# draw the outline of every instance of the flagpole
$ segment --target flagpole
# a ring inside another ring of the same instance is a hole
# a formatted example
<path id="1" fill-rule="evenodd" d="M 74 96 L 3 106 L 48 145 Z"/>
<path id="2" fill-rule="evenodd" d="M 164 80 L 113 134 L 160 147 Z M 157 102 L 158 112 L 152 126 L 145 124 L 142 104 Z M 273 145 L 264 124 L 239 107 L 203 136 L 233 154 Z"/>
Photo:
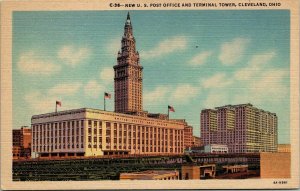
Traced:
<path id="1" fill-rule="evenodd" d="M 57 103 L 55 101 L 55 111 L 57 114 Z"/>
<path id="2" fill-rule="evenodd" d="M 168 107 L 168 120 L 169 118 L 169 105 Z"/>
<path id="3" fill-rule="evenodd" d="M 106 106 L 105 93 L 104 94 L 104 111 L 106 111 Z"/>

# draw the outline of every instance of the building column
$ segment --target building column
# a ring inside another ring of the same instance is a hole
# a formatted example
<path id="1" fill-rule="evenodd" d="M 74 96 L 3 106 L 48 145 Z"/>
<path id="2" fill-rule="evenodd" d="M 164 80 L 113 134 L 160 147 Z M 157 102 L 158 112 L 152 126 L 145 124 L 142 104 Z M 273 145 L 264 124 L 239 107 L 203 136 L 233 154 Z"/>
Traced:
<path id="1" fill-rule="evenodd" d="M 151 149 L 153 145 L 153 129 L 154 128 L 150 127 L 147 127 L 149 131 L 148 136 L 148 152 L 151 153 Z M 151 142 L 151 133 L 152 135 L 152 145 Z M 151 129 L 151 128 L 152 128 L 152 132 Z"/>
<path id="2" fill-rule="evenodd" d="M 116 138 L 117 138 L 116 142 L 117 140 L 116 145 L 116 150 L 119 150 L 119 144 L 120 146 L 119 141 L 119 125 L 121 125 L 117 123 L 117 124 L 116 132 L 117 130 Z"/>

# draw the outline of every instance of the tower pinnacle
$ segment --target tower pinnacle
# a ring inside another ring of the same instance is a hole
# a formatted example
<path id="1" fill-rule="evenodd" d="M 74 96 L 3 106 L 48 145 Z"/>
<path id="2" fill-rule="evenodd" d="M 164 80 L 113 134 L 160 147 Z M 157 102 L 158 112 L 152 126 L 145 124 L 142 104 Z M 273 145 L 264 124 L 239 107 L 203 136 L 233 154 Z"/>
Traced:
<path id="1" fill-rule="evenodd" d="M 127 20 L 130 20 L 130 16 L 129 11 L 127 15 Z"/>
<path id="2" fill-rule="evenodd" d="M 130 15 L 128 11 L 126 22 L 126 25 L 131 25 Z"/>
<path id="3" fill-rule="evenodd" d="M 124 35 L 125 37 L 129 37 L 134 39 L 133 34 L 132 23 L 131 25 L 130 15 L 128 11 L 127 17 L 124 28 Z"/>

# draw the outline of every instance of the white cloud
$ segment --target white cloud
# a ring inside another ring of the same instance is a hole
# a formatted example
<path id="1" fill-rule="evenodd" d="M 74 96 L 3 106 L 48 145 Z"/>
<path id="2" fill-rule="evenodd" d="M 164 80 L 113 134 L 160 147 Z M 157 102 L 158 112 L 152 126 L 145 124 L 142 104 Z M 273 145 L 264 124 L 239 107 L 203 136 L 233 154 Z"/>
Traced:
<path id="1" fill-rule="evenodd" d="M 278 99 L 282 99 L 286 96 L 288 95 L 288 88 L 283 82 L 284 78 L 288 77 L 288 72 L 283 70 L 274 69 L 270 69 L 272 70 L 269 70 L 256 80 L 252 81 L 249 85 L 249 91 L 250 89 L 252 96 L 253 94 L 255 98 L 259 98 Z"/>
<path id="2" fill-rule="evenodd" d="M 156 104 L 158 105 L 161 104 L 172 103 L 177 105 L 184 104 L 188 103 L 192 98 L 196 97 L 199 92 L 200 88 L 201 87 L 195 87 L 189 84 L 178 84 L 180 85 L 174 87 L 168 86 L 157 86 L 154 90 L 150 91 L 146 91 L 144 95 L 144 99 L 145 105 L 148 105 L 152 107 Z"/>
<path id="3" fill-rule="evenodd" d="M 89 57 L 91 53 L 90 49 L 87 48 L 77 47 L 70 45 L 66 45 L 61 48 L 58 53 L 58 57 L 62 60 L 68 65 L 70 65 L 73 67 L 77 65 Z"/>
<path id="4" fill-rule="evenodd" d="M 69 83 L 59 84 L 55 86 L 48 90 L 49 95 L 73 95 L 78 92 L 82 85 L 81 83 L 77 82 L 73 83 Z"/>
<path id="5" fill-rule="evenodd" d="M 195 66 L 204 64 L 207 60 L 212 54 L 212 51 L 206 51 L 202 52 L 193 57 L 189 62 L 189 64 Z"/>
<path id="6" fill-rule="evenodd" d="M 107 48 L 107 53 L 111 55 L 112 56 L 114 56 L 114 59 L 117 55 L 117 54 L 121 47 L 121 41 L 119 37 L 118 37 L 114 39 L 113 39 L 108 42 L 106 46 Z"/>
<path id="7" fill-rule="evenodd" d="M 62 102 L 62 106 L 57 108 L 64 110 L 77 108 L 79 107 L 79 103 L 75 102 L 74 99 L 74 95 L 79 91 L 82 86 L 82 84 L 77 82 L 73 83 L 69 83 L 59 84 L 47 90 L 41 90 L 41 89 L 29 92 L 30 93 L 25 94 L 24 99 L 25 101 L 35 114 L 36 113 L 54 112 L 55 108 L 55 104 L 56 100 L 58 100 Z"/>
<path id="8" fill-rule="evenodd" d="M 180 103 L 186 103 L 191 99 L 193 98 L 198 94 L 199 90 L 200 87 L 196 87 L 192 86 L 189 84 L 180 84 L 180 85 L 176 87 L 174 91 L 172 93 L 170 97 L 171 102 Z"/>
<path id="9" fill-rule="evenodd" d="M 269 52 L 265 52 L 261 54 L 254 55 L 251 60 L 250 59 L 249 65 L 256 67 L 262 67 L 262 65 L 266 65 L 266 63 L 267 63 L 276 55 L 275 51 L 267 51 Z"/>
<path id="10" fill-rule="evenodd" d="M 32 52 L 28 52 L 21 55 L 18 62 L 17 61 L 18 68 L 22 73 L 29 74 L 49 75 L 59 72 L 61 70 L 61 66 L 53 63 L 53 62 L 42 59 L 40 55 L 39 57 L 35 52 L 31 51 Z"/>
<path id="11" fill-rule="evenodd" d="M 170 88 L 165 86 L 159 86 L 157 87 L 152 91 L 145 92 L 144 97 L 145 104 L 146 103 L 155 103 L 164 101 L 166 98 L 166 96 L 169 92 L 170 94 Z"/>
<path id="12" fill-rule="evenodd" d="M 250 79 L 251 76 L 255 75 L 259 69 L 260 68 L 247 67 L 245 68 L 243 68 L 239 70 L 234 74 L 237 79 L 240 80 L 246 80 Z"/>
<path id="13" fill-rule="evenodd" d="M 100 73 L 100 78 L 103 83 L 108 84 L 112 84 L 114 79 L 114 69 L 111 67 L 106 67 L 108 68 L 103 68 Z"/>
<path id="14" fill-rule="evenodd" d="M 25 96 L 24 98 L 27 103 L 34 111 L 34 112 L 41 113 L 46 112 L 50 112 L 50 110 L 54 111 L 55 107 L 55 99 L 53 100 L 50 98 L 47 99 L 46 97 L 41 94 L 41 92 L 37 91 L 35 92 L 31 92 L 26 95 Z"/>
<path id="15" fill-rule="evenodd" d="M 240 80 L 247 80 L 261 72 L 263 72 L 263 67 L 267 65 L 274 57 L 276 55 L 274 51 L 271 51 L 260 54 L 254 55 L 251 59 L 246 67 L 239 70 L 234 74 L 237 79 Z"/>
<path id="16" fill-rule="evenodd" d="M 218 73 L 207 79 L 202 81 L 203 88 L 207 88 L 208 93 L 206 98 L 203 103 L 205 107 L 211 108 L 228 104 L 251 103 L 255 105 L 273 104 L 279 103 L 286 97 L 288 96 L 289 90 L 288 78 L 289 72 L 288 68 L 274 68 L 272 65 L 272 60 L 276 55 L 275 51 L 267 51 L 259 54 L 253 55 L 245 67 L 238 70 L 232 75 L 223 73 Z"/>
<path id="17" fill-rule="evenodd" d="M 236 38 L 229 42 L 225 42 L 225 43 L 221 45 L 219 59 L 224 65 L 232 65 L 238 62 L 242 57 L 245 51 L 247 45 L 248 45 L 250 41 L 249 39 L 241 38 Z"/>
<path id="18" fill-rule="evenodd" d="M 232 84 L 233 83 L 232 78 L 233 77 L 228 76 L 224 73 L 216 73 L 216 74 L 202 81 L 202 84 L 204 88 L 220 88 L 228 86 Z"/>
<path id="19" fill-rule="evenodd" d="M 58 107 L 58 111 L 61 110 L 74 109 L 79 107 L 79 104 L 70 99 L 62 97 L 63 96 L 50 95 L 46 95 L 40 91 L 38 90 L 39 91 L 31 92 L 29 93 L 24 96 L 24 99 L 27 104 L 32 110 L 34 114 L 38 114 L 50 112 L 54 112 L 55 110 L 55 104 L 57 100 L 61 101 L 62 102 L 62 106 L 60 107 Z"/>
<path id="20" fill-rule="evenodd" d="M 228 90 L 223 91 L 219 90 L 220 91 L 213 90 L 208 93 L 206 98 L 203 103 L 203 107 L 206 108 L 212 108 L 220 106 L 229 104 L 230 102 L 228 91 Z"/>
<path id="21" fill-rule="evenodd" d="M 183 36 L 174 36 L 172 37 L 167 39 L 161 42 L 150 50 L 146 51 L 141 51 L 141 57 L 144 59 L 146 59 L 158 57 L 168 54 L 178 51 L 185 50 L 187 46 L 187 38 Z"/>
<path id="22" fill-rule="evenodd" d="M 99 94 L 104 92 L 104 87 L 102 85 L 98 84 L 96 80 L 91 80 L 85 85 L 84 90 L 85 95 L 93 98 L 98 98 Z"/>

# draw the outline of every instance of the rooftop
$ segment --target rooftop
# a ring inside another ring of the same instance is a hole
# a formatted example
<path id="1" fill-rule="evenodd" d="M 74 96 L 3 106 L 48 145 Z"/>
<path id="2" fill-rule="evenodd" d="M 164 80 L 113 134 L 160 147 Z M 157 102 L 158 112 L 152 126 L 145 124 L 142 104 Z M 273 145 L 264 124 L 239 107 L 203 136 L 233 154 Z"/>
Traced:
<path id="1" fill-rule="evenodd" d="M 275 115 L 276 117 L 276 113 L 268 112 L 270 111 L 265 111 L 265 110 L 254 107 L 251 103 L 244 103 L 246 104 L 242 104 L 232 105 L 230 104 L 222 106 L 216 107 L 213 109 L 204 109 L 200 112 L 206 112 L 210 111 L 215 112 L 220 109 L 234 109 L 240 107 L 250 107 L 257 110 L 259 112 L 263 112 L 271 115 Z"/>
<path id="2" fill-rule="evenodd" d="M 78 109 L 74 109 L 61 111 L 48 113 L 36 115 L 33 115 L 31 119 L 33 120 L 36 119 L 47 118 L 51 117 L 55 117 L 65 115 L 77 114 L 82 113 L 88 112 L 93 113 L 99 114 L 110 115 L 116 117 L 120 117 L 133 118 L 136 120 L 149 120 L 155 122 L 160 122 L 178 124 L 183 125 L 181 124 L 186 124 L 186 122 L 181 120 L 173 119 L 160 119 L 148 117 L 144 117 L 135 115 L 126 114 L 113 112 L 114 111 L 106 111 L 98 109 L 88 108 L 80 108 Z"/>

